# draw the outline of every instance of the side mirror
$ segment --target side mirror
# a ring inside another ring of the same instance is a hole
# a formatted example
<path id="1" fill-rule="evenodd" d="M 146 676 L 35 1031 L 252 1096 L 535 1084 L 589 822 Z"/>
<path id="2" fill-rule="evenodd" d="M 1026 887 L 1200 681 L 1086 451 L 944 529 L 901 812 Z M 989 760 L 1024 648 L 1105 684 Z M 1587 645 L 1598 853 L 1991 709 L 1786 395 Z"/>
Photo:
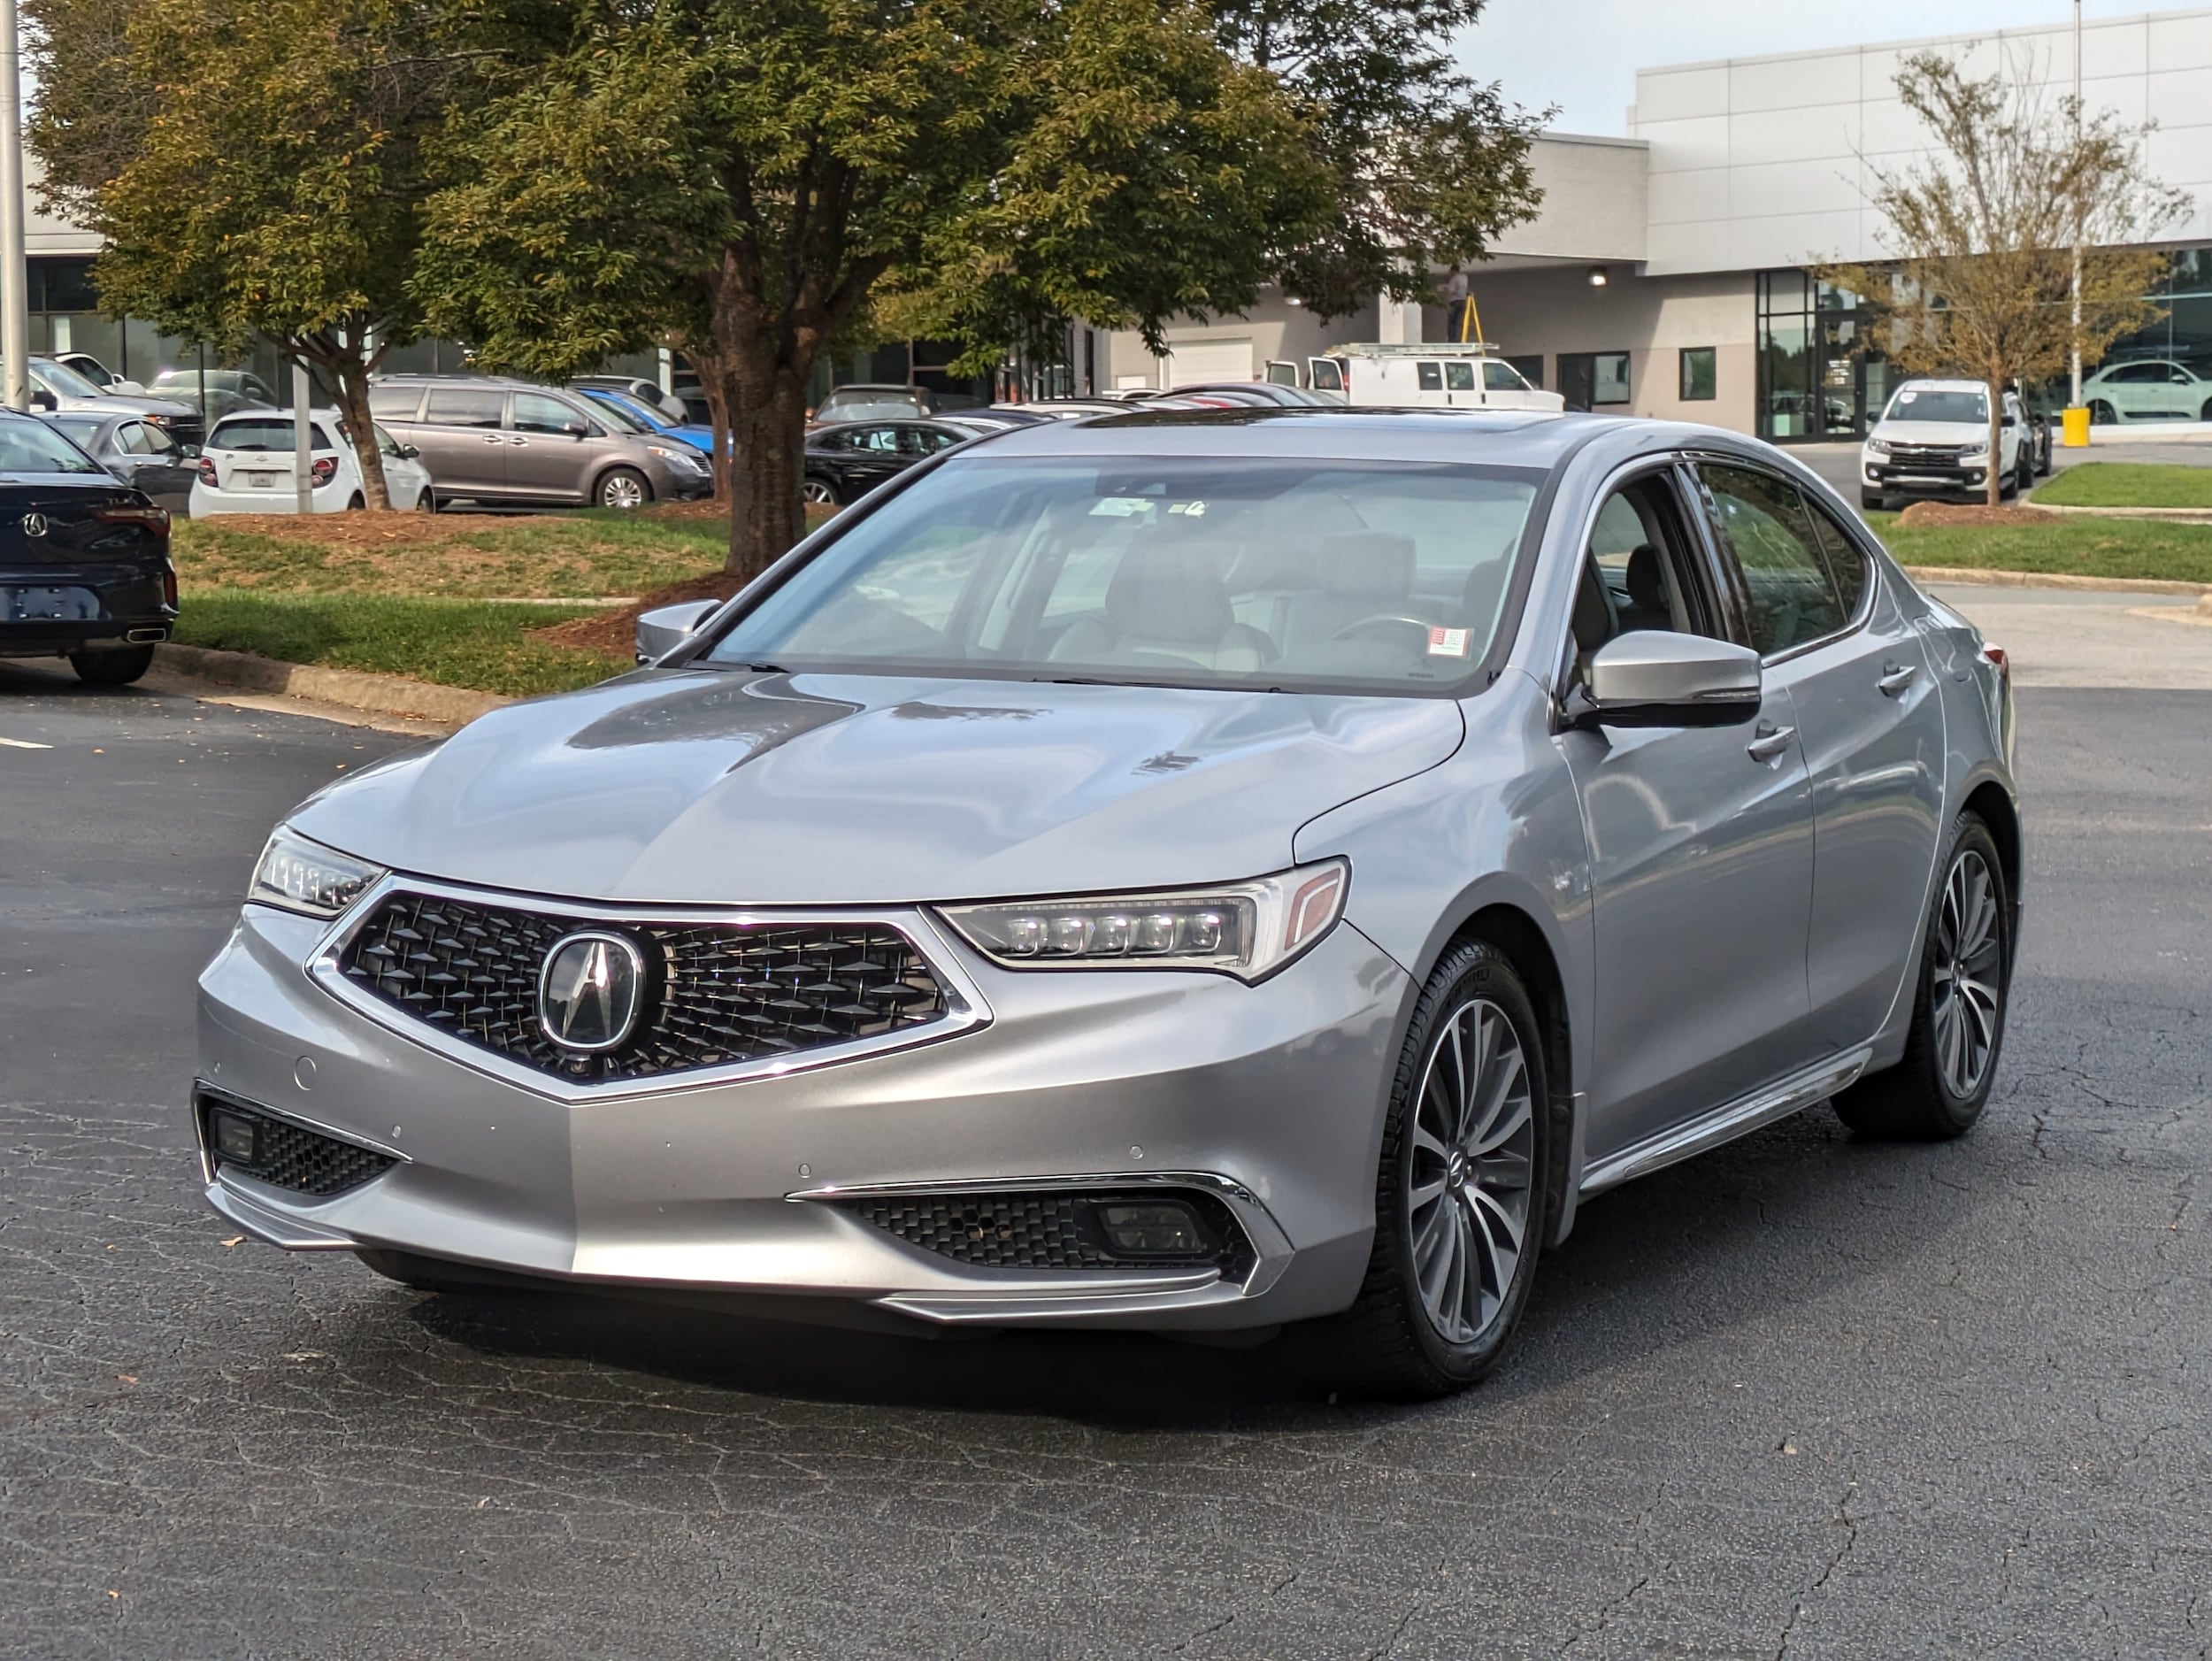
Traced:
<path id="1" fill-rule="evenodd" d="M 724 603 L 718 600 L 703 600 L 662 606 L 643 613 L 637 619 L 635 642 L 636 658 L 641 665 L 655 662 L 683 642 Z"/>
<path id="2" fill-rule="evenodd" d="M 400 459 L 411 460 L 420 458 L 419 448 L 409 443 L 400 443 L 394 452 Z"/>
<path id="3" fill-rule="evenodd" d="M 580 420 L 571 420 L 564 425 L 562 431 L 570 437 L 580 440 L 587 436 L 590 430 L 588 424 Z"/>
<path id="4" fill-rule="evenodd" d="M 1763 677 L 1759 656 L 1749 649 L 1727 642 L 1671 632 L 1639 630 L 1606 642 L 1589 660 L 1589 686 L 1577 688 L 1568 700 L 1569 713 L 1579 727 L 1678 727 L 1735 725 L 1752 720 L 1763 704 Z"/>
<path id="5" fill-rule="evenodd" d="M 182 460 L 196 460 L 202 455 L 202 447 L 197 444 L 188 443 L 180 446 L 180 451 Z"/>
<path id="6" fill-rule="evenodd" d="M 54 395 L 42 388 L 34 387 L 29 393 L 29 402 L 32 408 L 45 411 L 53 411 L 58 407 Z"/>

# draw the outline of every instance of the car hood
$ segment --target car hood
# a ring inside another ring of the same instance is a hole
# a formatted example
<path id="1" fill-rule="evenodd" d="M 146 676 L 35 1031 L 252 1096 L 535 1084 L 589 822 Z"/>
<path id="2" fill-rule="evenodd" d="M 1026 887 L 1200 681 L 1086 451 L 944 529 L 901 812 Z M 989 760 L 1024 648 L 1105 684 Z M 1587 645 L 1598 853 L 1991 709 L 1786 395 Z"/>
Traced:
<path id="1" fill-rule="evenodd" d="M 292 820 L 305 835 L 384 866 L 449 880 L 584 899 L 705 904 L 867 904 L 1178 885 L 1247 877 L 1287 867 L 1299 826 L 1323 811 L 1448 759 L 1465 734 L 1459 705 L 1447 699 L 1041 684 L 1020 681 L 677 670 L 629 675 L 582 692 L 495 711 L 436 748 L 396 758 L 319 793 Z"/>
<path id="2" fill-rule="evenodd" d="M 1977 445 L 1985 442 L 1989 434 L 1985 423 L 1941 422 L 1917 420 L 1906 422 L 1882 421 L 1873 428 L 1869 435 L 1893 444 L 1944 446 Z"/>

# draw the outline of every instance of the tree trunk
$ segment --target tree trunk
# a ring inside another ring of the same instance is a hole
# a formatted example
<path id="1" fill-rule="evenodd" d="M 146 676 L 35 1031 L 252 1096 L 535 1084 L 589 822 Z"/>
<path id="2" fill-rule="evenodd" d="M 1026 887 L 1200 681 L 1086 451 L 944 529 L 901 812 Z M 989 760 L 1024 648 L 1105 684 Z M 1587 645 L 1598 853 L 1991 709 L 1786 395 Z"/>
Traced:
<path id="1" fill-rule="evenodd" d="M 388 511 L 390 501 L 368 399 L 369 369 L 357 357 L 343 354 L 325 364 L 337 387 L 339 401 L 360 470 L 365 506 L 373 511 Z"/>
<path id="2" fill-rule="evenodd" d="M 803 481 L 805 424 L 805 373 L 776 353 L 764 339 L 757 362 L 747 361 L 741 352 L 724 384 L 733 444 L 731 471 L 731 536 L 726 569 L 742 581 L 751 581 L 784 553 L 803 534 Z"/>
<path id="3" fill-rule="evenodd" d="M 1987 436 L 1988 450 L 1988 470 L 1986 475 L 1986 504 L 1993 507 L 2001 504 L 2005 475 L 2002 466 L 2001 433 L 2002 392 L 2003 388 L 2002 366 L 1993 363 L 1990 373 Z"/>
<path id="4" fill-rule="evenodd" d="M 717 370 L 700 369 L 702 388 L 709 406 L 712 437 L 712 472 L 715 500 L 728 506 L 732 499 L 732 427 L 726 378 Z"/>

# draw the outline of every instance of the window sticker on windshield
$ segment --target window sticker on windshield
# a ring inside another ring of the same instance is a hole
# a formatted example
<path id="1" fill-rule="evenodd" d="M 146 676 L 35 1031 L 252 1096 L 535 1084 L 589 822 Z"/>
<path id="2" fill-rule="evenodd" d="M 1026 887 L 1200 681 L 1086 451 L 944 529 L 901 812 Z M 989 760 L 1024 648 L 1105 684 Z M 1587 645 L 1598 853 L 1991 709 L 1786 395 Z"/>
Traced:
<path id="1" fill-rule="evenodd" d="M 1919 395 L 1916 391 L 1908 390 L 1901 393 L 1899 400 L 1901 404 L 1909 404 L 1916 401 Z"/>
<path id="2" fill-rule="evenodd" d="M 1141 497 L 1116 496 L 1101 498 L 1090 511 L 1090 517 L 1128 517 L 1148 511 L 1156 505 L 1154 502 Z"/>
<path id="3" fill-rule="evenodd" d="M 1179 514 L 1187 517 L 1202 517 L 1207 510 L 1207 503 L 1202 499 L 1186 502 L 1176 502 L 1170 504 L 1168 511 L 1171 515 Z"/>
<path id="4" fill-rule="evenodd" d="M 1468 654 L 1471 630 L 1432 626 L 1429 630 L 1427 655 L 1434 657 L 1464 657 Z"/>

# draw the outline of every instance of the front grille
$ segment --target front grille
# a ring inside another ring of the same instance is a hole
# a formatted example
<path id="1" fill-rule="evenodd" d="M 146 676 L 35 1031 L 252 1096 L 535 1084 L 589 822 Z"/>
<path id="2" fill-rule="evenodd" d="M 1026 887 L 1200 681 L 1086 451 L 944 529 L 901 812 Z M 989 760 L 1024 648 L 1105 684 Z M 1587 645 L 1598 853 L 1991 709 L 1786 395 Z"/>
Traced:
<path id="1" fill-rule="evenodd" d="M 1963 451 L 1956 446 L 1894 445 L 1890 450 L 1889 459 L 1893 465 L 1930 465 L 1947 467 L 1956 465 Z"/>
<path id="2" fill-rule="evenodd" d="M 457 899 L 399 893 L 381 901 L 339 955 L 339 970 L 364 990 L 434 1028 L 551 1075 L 579 1082 L 629 1080 L 779 1057 L 926 1027 L 949 1014 L 948 995 L 920 953 L 898 930 L 879 923 L 592 923 L 593 931 L 623 934 L 639 947 L 647 965 L 641 1008 L 634 1033 L 619 1048 L 599 1055 L 579 1054 L 554 1043 L 539 1023 L 539 980 L 549 951 L 584 925 L 572 919 Z"/>
<path id="3" fill-rule="evenodd" d="M 273 1186 L 318 1198 L 332 1196 L 361 1186 L 399 1163 L 393 1157 L 334 1138 L 227 1100 L 204 1096 L 199 1101 L 201 1138 L 219 1169 L 232 1168 Z M 250 1164 L 229 1162 L 219 1155 L 207 1119 L 215 1111 L 251 1121 L 256 1127 L 254 1162 Z"/>
<path id="4" fill-rule="evenodd" d="M 1161 1188 L 910 1195 L 867 1197 L 841 1202 L 845 1208 L 911 1244 L 971 1266 L 1039 1271 L 1114 1271 L 1217 1268 L 1225 1279 L 1240 1281 L 1255 1264 L 1256 1253 L 1228 1206 L 1214 1196 L 1193 1189 Z M 1180 1257 L 1117 1256 L 1109 1250 L 1090 1213 L 1100 1203 L 1124 1201 L 1141 1203 L 1171 1199 L 1191 1206 L 1217 1243 L 1210 1254 Z"/>

